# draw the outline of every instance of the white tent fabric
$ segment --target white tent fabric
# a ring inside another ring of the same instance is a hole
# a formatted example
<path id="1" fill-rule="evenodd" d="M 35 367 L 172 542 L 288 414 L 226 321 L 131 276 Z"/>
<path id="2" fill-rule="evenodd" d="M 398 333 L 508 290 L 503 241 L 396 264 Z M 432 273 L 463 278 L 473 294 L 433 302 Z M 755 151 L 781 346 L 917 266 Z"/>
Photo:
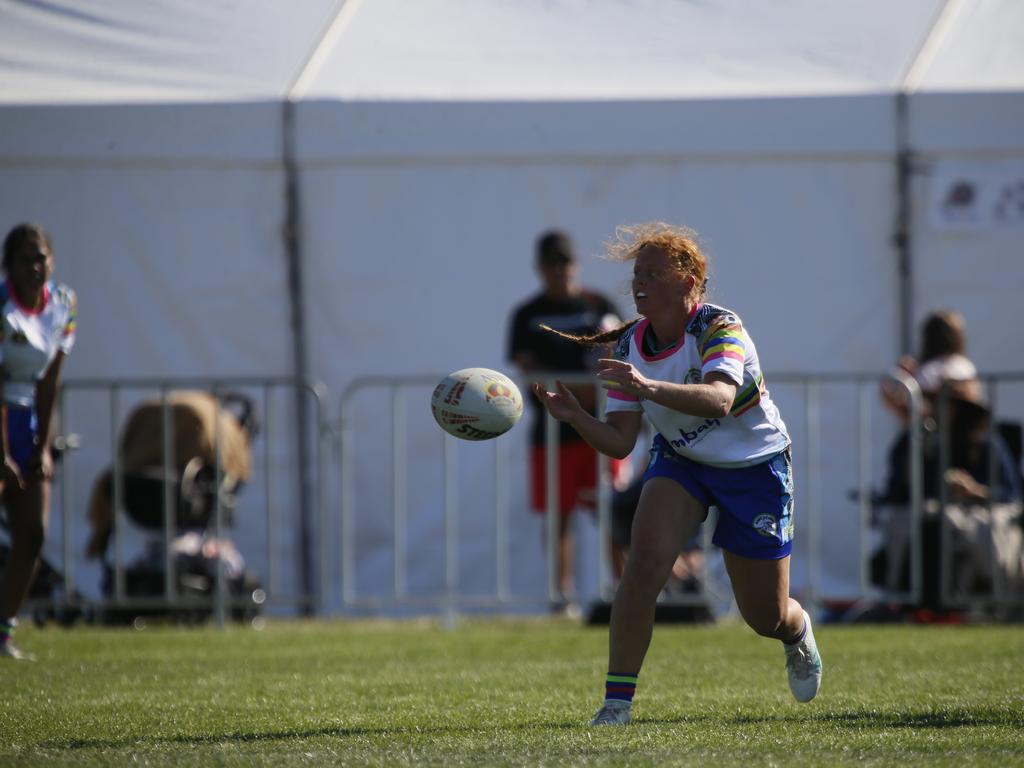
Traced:
<path id="1" fill-rule="evenodd" d="M 1024 283 L 1024 267 L 1018 256 L 1024 236 L 1024 132 L 1018 129 L 1024 122 L 1024 5 L 993 0 L 950 2 L 933 36 L 934 45 L 910 85 L 909 143 L 918 160 L 913 189 L 915 261 L 913 286 L 916 322 L 935 306 L 949 306 L 964 314 L 970 331 L 969 352 L 984 371 L 1021 371 L 1020 344 L 1015 342 L 1010 312 L 1016 301 L 1001 287 Z M 1021 192 L 1016 226 L 978 226 L 958 229 L 936 227 L 934 207 L 944 182 L 960 177 L 996 185 L 1017 186 Z M 1004 406 L 1015 419 L 1024 417 L 1020 387 L 1009 390 Z"/>
<path id="2" fill-rule="evenodd" d="M 359 376 L 434 372 L 472 365 L 507 368 L 503 350 L 507 309 L 536 288 L 531 263 L 533 238 L 546 227 L 561 226 L 577 239 L 586 283 L 612 294 L 629 315 L 623 268 L 593 259 L 617 224 L 657 218 L 690 224 L 705 236 L 713 262 L 712 299 L 737 308 L 755 335 L 768 374 L 797 370 L 843 373 L 885 370 L 899 353 L 898 271 L 891 241 L 896 215 L 897 96 L 907 94 L 910 148 L 917 154 L 912 205 L 915 319 L 938 305 L 962 310 L 973 330 L 970 352 L 983 370 L 1019 369 L 1002 317 L 1011 289 L 1023 282 L 1019 229 L 939 231 L 928 222 L 935 178 L 966 162 L 968 171 L 1013 167 L 1024 154 L 1024 10 L 1012 0 L 681 2 L 673 0 L 314 0 L 285 7 L 272 1 L 0 1 L 0 207 L 8 221 L 40 219 L 55 235 L 59 274 L 81 294 L 80 343 L 67 368 L 71 377 L 285 375 L 294 371 L 284 239 L 286 160 L 294 160 L 299 182 L 309 372 L 337 396 Z M 832 534 L 824 541 L 829 562 L 846 562 L 836 583 L 853 583 L 844 543 L 856 528 L 856 509 L 844 496 L 848 476 L 837 470 L 820 501 Z M 440 540 L 436 470 L 413 461 L 416 541 Z M 388 505 L 388 470 L 373 439 L 364 439 L 357 494 L 363 503 Z M 371 583 L 386 566 L 383 522 L 362 530 Z M 851 434 L 850 409 L 827 394 L 821 421 L 827 434 Z M 776 389 L 799 446 L 804 445 L 803 393 Z M 409 428 L 412 452 L 436 453 L 436 431 L 425 421 Z M 381 430 L 376 403 L 361 409 L 354 427 L 361 435 Z M 510 475 L 524 474 L 521 433 L 512 433 Z M 829 466 L 854 467 L 853 448 L 831 447 Z M 515 542 L 517 558 L 537 560 L 534 532 Z M 294 104 L 294 135 L 285 136 L 285 102 Z M 488 490 L 471 484 L 464 494 L 469 507 Z M 489 556 L 483 551 L 462 565 L 467 575 Z M 486 459 L 469 453 L 469 478 Z M 340 490 L 334 480 L 327 492 L 333 510 Z M 520 488 L 511 513 L 525 516 Z"/>
<path id="3" fill-rule="evenodd" d="M 370 0 L 361 6 L 309 87 L 307 98 L 333 98 L 345 101 L 504 101 L 569 100 L 625 101 L 836 95 L 885 92 L 897 86 L 941 5 L 941 0 L 917 0 L 895 4 L 877 0 L 852 4 L 791 0 L 766 4 L 728 0 L 710 3 L 649 0 L 475 2 L 471 0 Z"/>
<path id="4" fill-rule="evenodd" d="M 1020 44 L 1024 41 L 1024 7 L 1017 3 L 994 0 L 960 0 L 946 4 L 947 20 L 937 27 L 934 54 L 929 57 L 915 90 L 922 92 L 1004 92 L 1020 92 L 1024 76 L 1024 53 Z"/>
<path id="5" fill-rule="evenodd" d="M 919 67 L 910 75 L 907 87 L 911 94 L 910 145 L 919 153 L 979 154 L 987 152 L 1020 154 L 1024 149 L 1024 135 L 1011 127 L 1024 119 L 1024 5 L 996 0 L 978 0 L 974 2 L 949 2 L 931 37 L 931 45 L 922 54 Z"/>
<path id="6" fill-rule="evenodd" d="M 340 3 L 336 0 L 306 0 L 286 8 L 269 0 L 229 0 L 214 3 L 153 0 L 138 2 L 111 0 L 24 2 L 5 0 L 1 5 L 4 79 L 0 80 L 0 104 L 78 104 L 216 102 L 279 100 L 287 94 Z"/>
<path id="7" fill-rule="evenodd" d="M 0 2 L 0 203 L 9 223 L 28 218 L 46 222 L 56 241 L 60 277 L 78 290 L 82 311 L 80 342 L 68 373 L 87 377 L 288 374 L 292 369 L 288 301 L 280 233 L 284 220 L 280 105 L 338 6 L 327 0 L 300 4 L 282 22 L 280 6 L 271 2 L 222 3 L 16 2 Z M 250 323 L 260 317 L 262 332 L 253 335 Z"/>

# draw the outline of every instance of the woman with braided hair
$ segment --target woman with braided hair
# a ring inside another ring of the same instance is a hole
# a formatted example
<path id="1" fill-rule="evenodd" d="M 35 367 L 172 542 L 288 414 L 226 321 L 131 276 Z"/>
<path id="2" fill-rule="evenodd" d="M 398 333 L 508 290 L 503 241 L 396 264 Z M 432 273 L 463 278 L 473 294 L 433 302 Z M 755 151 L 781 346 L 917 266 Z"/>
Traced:
<path id="1" fill-rule="evenodd" d="M 616 343 L 615 357 L 601 360 L 596 373 L 609 396 L 603 421 L 589 414 L 559 381 L 553 393 L 536 384 L 534 391 L 555 418 L 570 424 L 593 448 L 612 457 L 624 457 L 633 450 L 645 414 L 656 430 L 632 531 L 632 548 L 613 603 L 605 700 L 592 725 L 626 725 L 629 721 L 637 677 L 652 637 L 656 599 L 682 544 L 692 538 L 713 504 L 720 512 L 713 540 L 721 548 L 740 614 L 756 633 L 783 642 L 791 691 L 799 702 L 811 701 L 819 689 L 822 667 L 808 615 L 788 593 L 793 526 L 793 484 L 789 434 L 766 389 L 754 345 L 736 313 L 704 301 L 708 263 L 693 231 L 656 222 L 620 229 L 608 252 L 612 259 L 633 262 L 632 294 L 640 317 L 616 330 L 574 339 L 585 344 Z"/>

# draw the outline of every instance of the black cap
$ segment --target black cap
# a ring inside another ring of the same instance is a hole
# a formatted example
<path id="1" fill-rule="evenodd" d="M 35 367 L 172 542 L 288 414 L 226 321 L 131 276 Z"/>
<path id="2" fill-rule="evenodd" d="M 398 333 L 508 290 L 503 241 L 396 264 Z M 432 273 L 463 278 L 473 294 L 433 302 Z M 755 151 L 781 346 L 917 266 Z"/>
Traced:
<path id="1" fill-rule="evenodd" d="M 574 261 L 574 256 L 571 241 L 565 233 L 558 230 L 551 230 L 540 236 L 537 241 L 537 260 L 539 264 L 564 264 Z"/>

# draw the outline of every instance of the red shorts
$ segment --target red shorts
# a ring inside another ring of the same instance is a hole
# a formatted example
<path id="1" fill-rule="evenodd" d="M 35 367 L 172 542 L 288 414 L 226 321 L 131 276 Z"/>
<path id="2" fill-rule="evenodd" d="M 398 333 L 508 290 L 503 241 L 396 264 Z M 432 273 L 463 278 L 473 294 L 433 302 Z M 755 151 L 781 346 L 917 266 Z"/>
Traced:
<path id="1" fill-rule="evenodd" d="M 578 506 L 592 509 L 596 507 L 597 452 L 584 442 L 569 442 L 559 445 L 559 510 L 562 515 L 567 515 Z M 546 451 L 544 446 L 534 446 L 531 453 L 532 507 L 537 514 L 546 513 Z M 628 460 L 610 459 L 609 463 L 613 482 L 625 472 Z"/>

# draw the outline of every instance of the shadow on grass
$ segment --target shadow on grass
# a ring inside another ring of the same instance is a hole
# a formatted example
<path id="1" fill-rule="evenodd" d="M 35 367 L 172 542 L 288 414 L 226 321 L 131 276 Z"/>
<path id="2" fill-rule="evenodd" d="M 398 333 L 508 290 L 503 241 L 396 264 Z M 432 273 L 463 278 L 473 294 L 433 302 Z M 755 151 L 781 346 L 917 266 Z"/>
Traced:
<path id="1" fill-rule="evenodd" d="M 341 738 L 380 735 L 398 736 L 403 734 L 416 735 L 468 734 L 499 730 L 562 729 L 568 730 L 584 727 L 586 721 L 549 723 L 543 722 L 530 722 L 511 727 L 507 725 L 488 727 L 484 726 L 386 727 L 359 727 L 325 726 L 320 728 L 242 733 L 209 734 L 192 736 L 158 737 L 151 739 L 78 739 L 66 741 L 49 740 L 38 746 L 49 749 L 116 749 L 135 746 L 169 744 L 212 745 L 226 742 L 247 743 L 298 740 L 321 737 L 336 737 Z"/>
<path id="2" fill-rule="evenodd" d="M 854 730 L 867 730 L 883 728 L 935 729 L 988 726 L 1024 727 L 1024 715 L 997 709 L 945 712 L 882 713 L 870 711 L 857 711 L 724 717 L 698 714 L 667 718 L 638 718 L 633 722 L 637 725 L 698 725 L 739 726 L 755 724 L 812 723 L 836 725 Z M 325 726 L 318 728 L 271 731 L 159 737 L 150 740 L 128 739 L 82 739 L 44 742 L 39 746 L 51 749 L 114 749 L 165 744 L 213 745 L 227 742 L 252 743 L 299 740 L 322 737 L 346 738 L 377 735 L 429 735 L 481 733 L 494 730 L 573 730 L 587 727 L 585 721 L 557 722 L 526 722 L 511 727 L 506 724 L 492 726 L 366 727 Z"/>
<path id="3" fill-rule="evenodd" d="M 677 718 L 664 718 L 656 719 L 638 718 L 635 722 L 639 724 L 708 724 L 743 725 L 765 723 L 813 723 L 837 725 L 853 729 L 901 728 L 914 729 L 972 727 L 997 725 L 1019 727 L 1024 725 L 1024 714 L 995 709 L 981 709 L 969 711 L 900 713 L 896 712 L 884 713 L 869 711 L 828 712 L 801 714 L 757 715 L 729 717 L 720 717 L 700 715 L 684 715 Z"/>

